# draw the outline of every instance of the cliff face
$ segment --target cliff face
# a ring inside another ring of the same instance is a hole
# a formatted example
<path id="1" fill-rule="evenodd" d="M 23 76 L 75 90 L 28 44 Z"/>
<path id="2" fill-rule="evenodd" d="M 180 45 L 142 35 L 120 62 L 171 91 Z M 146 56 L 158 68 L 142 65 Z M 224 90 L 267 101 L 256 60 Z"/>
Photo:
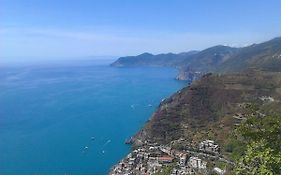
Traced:
<path id="1" fill-rule="evenodd" d="M 177 80 L 186 80 L 190 82 L 194 81 L 195 80 L 200 79 L 203 75 L 205 73 L 199 72 L 198 72 L 190 70 L 180 69 L 178 75 L 176 77 Z"/>
<path id="2" fill-rule="evenodd" d="M 152 115 L 151 120 L 147 122 L 142 130 L 133 138 L 136 145 L 143 143 L 147 141 L 161 143 L 167 143 L 180 138 L 184 138 L 191 141 L 196 141 L 207 137 L 218 141 L 223 144 L 229 133 L 235 127 L 236 119 L 232 117 L 236 114 L 243 114 L 245 111 L 244 105 L 248 103 L 254 103 L 261 107 L 261 109 L 268 109 L 281 110 L 280 108 L 274 108 L 280 104 L 281 96 L 281 73 L 258 72 L 251 72 L 227 75 L 216 75 L 208 74 L 204 76 L 199 80 L 195 82 L 189 87 L 183 89 L 161 103 L 156 112 Z M 269 96 L 275 99 L 275 101 L 271 103 L 264 103 L 260 98 Z"/>

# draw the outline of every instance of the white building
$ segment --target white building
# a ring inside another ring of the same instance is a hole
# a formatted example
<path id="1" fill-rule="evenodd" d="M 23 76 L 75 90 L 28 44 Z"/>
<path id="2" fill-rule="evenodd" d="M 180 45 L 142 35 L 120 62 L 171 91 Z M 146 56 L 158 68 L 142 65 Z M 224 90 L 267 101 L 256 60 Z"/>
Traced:
<path id="1" fill-rule="evenodd" d="M 274 102 L 275 101 L 273 97 L 269 96 L 264 96 L 260 97 L 261 100 L 265 102 Z"/>
<path id="2" fill-rule="evenodd" d="M 216 167 L 213 169 L 215 173 L 219 175 L 223 175 L 225 172 L 225 170 L 223 170 L 217 167 Z"/>
<path id="3" fill-rule="evenodd" d="M 169 156 L 171 153 L 171 147 L 164 146 L 160 146 L 160 150 L 164 153 L 168 154 Z"/>
<path id="4" fill-rule="evenodd" d="M 148 164 L 148 170 L 149 174 L 152 174 L 157 172 L 161 170 L 162 166 L 161 164 L 157 163 L 151 163 L 153 164 Z"/>
<path id="5" fill-rule="evenodd" d="M 214 144 L 216 143 L 212 140 L 204 140 L 206 141 L 202 141 L 199 145 L 199 150 L 203 151 L 210 152 L 218 153 L 220 149 L 219 145 L 218 144 Z"/>
<path id="6" fill-rule="evenodd" d="M 181 166 L 185 166 L 187 162 L 187 155 L 186 154 L 182 154 L 180 157 L 179 165 Z"/>
<path id="7" fill-rule="evenodd" d="M 198 169 L 206 169 L 207 167 L 207 162 L 206 162 L 201 159 L 197 157 L 190 157 L 188 164 L 193 168 Z"/>

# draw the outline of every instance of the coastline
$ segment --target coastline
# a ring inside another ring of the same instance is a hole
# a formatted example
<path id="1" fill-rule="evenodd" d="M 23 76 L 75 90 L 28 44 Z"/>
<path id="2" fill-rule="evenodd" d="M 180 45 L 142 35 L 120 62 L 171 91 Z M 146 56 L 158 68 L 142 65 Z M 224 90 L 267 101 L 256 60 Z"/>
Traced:
<path id="1" fill-rule="evenodd" d="M 7 92 L 1 94 L 2 111 L 6 122 L 5 127 L 0 127 L 2 140 L 6 140 L 6 144 L 2 144 L 0 149 L 3 154 L 0 158 L 0 174 L 17 175 L 20 170 L 24 174 L 103 174 L 107 174 L 110 167 L 130 151 L 130 147 L 124 144 L 125 139 L 130 137 L 147 121 L 154 109 L 162 98 L 168 96 L 185 85 L 174 80 L 176 70 L 169 68 L 151 68 L 121 69 L 111 68 L 107 65 L 95 65 L 91 66 L 86 62 L 80 66 L 63 66 L 31 67 L 27 70 L 24 66 L 19 68 L 6 68 L 1 71 L 2 75 L 8 75 L 0 77 L 2 81 L 1 88 Z M 18 167 L 11 169 L 7 164 L 13 160 L 11 156 L 19 146 L 23 149 L 17 153 Z M 19 95 L 19 100 L 13 101 L 15 92 Z M 15 111 L 9 110 L 12 105 L 19 109 Z M 45 161 L 49 161 L 49 166 L 54 168 L 46 168 Z M 18 115 L 27 121 L 16 120 Z M 36 172 L 31 164 L 37 166 Z M 24 139 L 20 136 L 27 133 Z M 13 132 L 7 132 L 9 127 Z M 130 106 L 135 104 L 134 109 Z M 10 89 L 17 89 L 11 92 Z M 54 147 L 57 152 L 54 154 Z M 152 103 L 152 107 L 147 106 Z M 23 128 L 27 128 L 23 133 Z M 45 131 L 50 128 L 50 132 Z"/>
<path id="2" fill-rule="evenodd" d="M 234 160 L 227 146 L 232 143 L 229 139 L 229 134 L 246 119 L 252 115 L 248 109 L 249 104 L 256 102 L 261 108 L 271 106 L 273 107 L 279 104 L 280 95 L 273 92 L 281 85 L 279 79 L 281 73 L 267 72 L 259 72 L 253 71 L 233 74 L 206 74 L 189 86 L 178 91 L 168 98 L 162 101 L 147 123 L 132 137 L 132 151 L 109 170 L 109 175 L 140 174 L 138 175 L 155 174 L 161 172 L 165 172 L 170 175 L 181 175 L 197 173 L 209 174 L 211 173 L 222 174 L 231 172 L 235 166 Z M 268 91 L 269 85 L 274 85 L 270 94 Z M 261 112 L 260 115 L 266 115 Z"/>
<path id="3" fill-rule="evenodd" d="M 152 149 L 160 151 L 165 154 L 169 153 L 168 155 L 179 158 L 181 158 L 179 157 L 185 153 L 180 153 L 176 150 L 173 151 L 179 153 L 173 153 L 173 155 L 170 153 L 173 152 L 171 149 L 168 145 L 161 145 L 155 142 L 153 143 L 149 141 L 144 142 L 140 139 L 137 138 L 144 134 L 145 135 L 144 131 L 145 123 L 144 124 L 134 135 L 133 135 L 128 139 L 125 140 L 124 144 L 126 144 L 130 146 L 130 152 L 109 169 L 108 174 L 109 175 L 125 175 L 120 170 L 120 174 L 115 172 L 118 172 L 118 168 L 122 167 L 126 159 L 132 159 L 134 153 L 139 153 L 141 152 L 147 156 L 149 151 L 148 150 L 152 148 L 150 147 L 155 147 Z M 176 68 L 177 72 L 178 70 L 175 80 L 180 81 L 185 81 L 189 83 L 185 86 L 189 86 L 191 85 L 193 81 L 198 79 L 202 76 L 201 73 L 197 75 L 194 75 L 198 73 L 193 73 L 189 72 L 189 73 L 184 72 L 180 69 Z M 176 93 L 180 93 L 181 89 L 172 94 L 172 95 L 162 99 L 159 103 L 159 106 L 155 109 L 153 114 L 149 118 L 147 122 L 149 122 L 153 116 L 154 113 L 160 108 L 163 103 L 172 96 Z M 150 173 L 155 173 L 160 169 L 155 169 Z M 131 174 L 133 175 L 134 173 L 128 171 L 127 174 Z"/>

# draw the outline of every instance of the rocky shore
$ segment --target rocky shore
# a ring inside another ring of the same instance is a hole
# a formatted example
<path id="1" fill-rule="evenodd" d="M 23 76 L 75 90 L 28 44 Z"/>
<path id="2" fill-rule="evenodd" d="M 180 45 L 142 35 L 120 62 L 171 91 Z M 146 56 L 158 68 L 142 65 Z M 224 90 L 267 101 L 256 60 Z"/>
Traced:
<path id="1" fill-rule="evenodd" d="M 182 69 L 180 69 L 177 76 L 176 77 L 177 80 L 182 80 L 191 82 L 198 79 L 203 76 L 204 73 L 197 71 L 190 71 Z"/>

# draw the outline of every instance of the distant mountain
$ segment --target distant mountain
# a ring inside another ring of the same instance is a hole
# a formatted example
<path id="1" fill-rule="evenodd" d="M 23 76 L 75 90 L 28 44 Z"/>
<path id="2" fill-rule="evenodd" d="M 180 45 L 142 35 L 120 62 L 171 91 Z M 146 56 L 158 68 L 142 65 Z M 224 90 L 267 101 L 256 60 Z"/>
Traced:
<path id="1" fill-rule="evenodd" d="M 181 57 L 177 54 L 161 54 L 156 56 L 149 54 L 142 55 L 135 57 L 127 57 L 118 59 L 114 64 L 118 63 L 124 66 L 152 65 L 165 66 L 172 65 L 181 69 L 180 74 L 186 73 L 184 76 L 191 77 L 198 74 L 203 77 L 197 81 L 193 82 L 191 86 L 183 89 L 161 103 L 158 109 L 153 115 L 151 119 L 139 133 L 134 138 L 135 143 L 142 142 L 145 140 L 161 143 L 168 143 L 173 140 L 183 137 L 189 139 L 203 139 L 204 134 L 212 132 L 212 138 L 222 143 L 226 140 L 227 135 L 235 126 L 236 119 L 232 117 L 237 114 L 243 114 L 246 110 L 240 105 L 251 103 L 258 105 L 261 110 L 265 112 L 268 110 L 281 112 L 280 104 L 281 100 L 281 37 L 266 42 L 241 48 L 235 48 L 224 46 L 217 46 L 209 48 L 199 52 L 186 53 Z M 275 99 L 274 103 L 264 103 L 260 97 L 271 97 Z M 170 61 L 165 64 L 159 64 L 165 59 Z M 145 64 L 141 61 L 145 56 L 150 58 L 145 58 Z M 204 71 L 205 75 L 199 73 Z M 222 132 L 221 129 L 227 129 Z M 213 74 L 207 72 L 215 72 Z"/>
<path id="2" fill-rule="evenodd" d="M 241 48 L 235 48 L 224 46 L 218 46 L 212 47 L 197 53 L 192 56 L 181 65 L 183 65 L 180 73 L 199 71 L 205 73 L 212 72 L 229 73 L 234 72 L 238 72 L 249 69 L 255 69 L 267 71 L 281 71 L 281 37 L 279 37 L 263 43 L 259 44 L 254 44 L 250 46 Z"/>
<path id="3" fill-rule="evenodd" d="M 132 56 L 122 57 L 118 59 L 118 60 L 111 64 L 111 66 L 122 67 L 127 67 L 150 66 L 159 66 L 168 67 L 189 68 L 197 71 L 202 70 L 204 71 L 209 70 L 213 70 L 213 69 L 227 60 L 236 53 L 239 49 L 226 46 L 219 45 L 206 49 L 202 51 L 193 51 L 182 53 L 176 54 L 172 53 L 155 55 L 148 53 L 144 53 L 140 55 L 136 56 Z"/>
<path id="4" fill-rule="evenodd" d="M 197 77 L 193 74 L 196 72 L 201 72 L 201 74 L 212 72 L 236 72 L 247 69 L 257 69 L 275 71 L 281 71 L 281 37 L 279 37 L 263 43 L 259 44 L 254 44 L 250 46 L 241 48 L 236 48 L 225 46 L 220 45 L 216 46 L 200 51 L 193 51 L 185 53 L 175 54 L 171 53 L 167 54 L 151 55 L 153 54 L 145 53 L 137 56 L 123 57 L 119 58 L 119 59 L 110 65 L 114 66 L 121 67 L 154 66 L 176 67 L 180 69 L 179 79 L 184 79 L 188 77 Z"/>
<path id="5" fill-rule="evenodd" d="M 189 57 L 189 59 L 184 60 L 181 64 L 183 68 L 188 68 L 197 71 L 201 71 L 206 72 L 213 71 L 219 66 L 223 63 L 225 62 L 237 53 L 240 49 L 226 46 L 219 45 L 204 50 L 193 55 Z"/>
<path id="6" fill-rule="evenodd" d="M 281 71 L 281 37 L 279 37 L 263 43 L 259 44 L 254 44 L 250 46 L 239 49 L 239 51 L 222 64 L 217 68 L 220 71 L 227 72 L 232 71 L 230 72 L 235 72 L 240 71 L 246 69 L 252 68 L 271 71 Z"/>
<path id="7" fill-rule="evenodd" d="M 149 66 L 153 66 L 172 67 L 176 67 L 180 66 L 183 61 L 187 59 L 188 59 L 188 57 L 197 53 L 197 51 L 191 51 L 189 52 L 176 54 L 172 53 L 162 54 L 155 55 L 148 53 L 144 53 L 140 55 L 136 56 L 134 56 L 120 57 L 118 60 L 111 64 L 111 66 L 120 67 L 132 67 Z"/>
<path id="8" fill-rule="evenodd" d="M 254 44 L 250 46 L 241 48 L 235 48 L 224 46 L 217 46 L 206 49 L 202 51 L 179 57 L 174 53 L 172 58 L 166 54 L 167 63 L 164 65 L 161 55 L 156 56 L 150 55 L 150 59 L 146 58 L 145 64 L 141 62 L 142 56 L 125 58 L 128 60 L 118 59 L 117 63 L 123 66 L 142 66 L 147 65 L 170 66 L 176 67 L 180 69 L 179 79 L 198 79 L 188 86 L 180 90 L 170 97 L 162 101 L 157 109 L 141 130 L 134 135 L 130 140 L 135 148 L 145 148 L 152 145 L 165 145 L 174 151 L 187 152 L 191 156 L 196 156 L 200 157 L 198 150 L 198 144 L 205 140 L 212 140 L 219 144 L 221 149 L 219 154 L 226 160 L 230 160 L 224 166 L 227 174 L 231 174 L 236 158 L 244 154 L 244 149 L 242 144 L 236 139 L 232 135 L 236 128 L 248 119 L 249 116 L 253 116 L 251 110 L 253 106 L 257 113 L 256 117 L 261 117 L 276 113 L 281 113 L 281 38 L 277 38 L 260 44 Z M 208 160 L 209 166 L 216 166 L 222 164 L 217 160 L 223 160 L 212 157 L 208 159 L 205 151 L 201 159 Z M 238 152 L 242 153 L 241 155 L 235 154 Z M 134 62 L 129 65 L 128 62 Z"/>

